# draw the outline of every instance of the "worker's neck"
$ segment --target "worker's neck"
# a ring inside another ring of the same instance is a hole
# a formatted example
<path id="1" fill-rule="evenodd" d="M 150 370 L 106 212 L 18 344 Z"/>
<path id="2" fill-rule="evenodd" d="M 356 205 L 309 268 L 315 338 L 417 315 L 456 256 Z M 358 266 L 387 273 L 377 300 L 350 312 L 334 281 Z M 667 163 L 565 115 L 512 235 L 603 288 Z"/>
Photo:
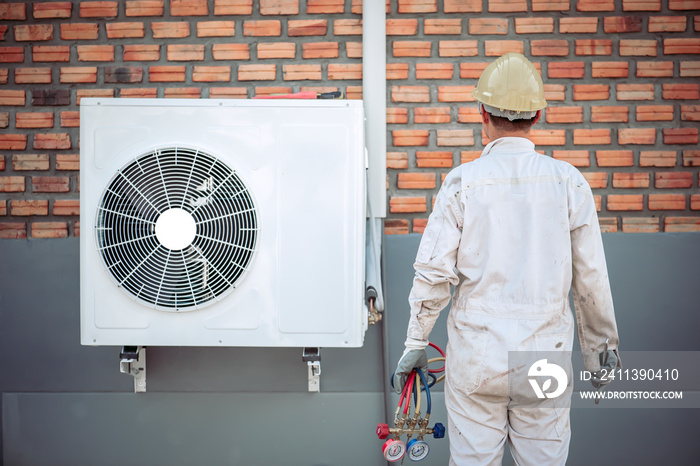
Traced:
<path id="1" fill-rule="evenodd" d="M 494 130 L 492 127 L 492 131 L 487 132 L 487 136 L 489 139 L 489 141 L 494 141 L 501 138 L 510 137 L 516 137 L 530 139 L 530 130 L 525 131 L 513 132 L 502 131 Z"/>

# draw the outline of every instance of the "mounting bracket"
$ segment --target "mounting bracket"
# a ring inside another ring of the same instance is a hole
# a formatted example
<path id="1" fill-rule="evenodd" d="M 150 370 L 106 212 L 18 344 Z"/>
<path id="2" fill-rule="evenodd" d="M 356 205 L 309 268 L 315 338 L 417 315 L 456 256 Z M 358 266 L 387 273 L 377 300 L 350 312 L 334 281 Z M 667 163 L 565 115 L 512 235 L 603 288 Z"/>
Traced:
<path id="1" fill-rule="evenodd" d="M 123 373 L 128 374 L 134 377 L 134 393 L 142 393 L 146 392 L 146 347 L 136 346 L 124 346 L 120 353 L 120 372 Z"/>
<path id="2" fill-rule="evenodd" d="M 321 357 L 320 352 L 320 348 L 314 347 L 304 347 L 302 354 L 302 360 L 307 362 L 308 390 L 310 392 L 320 392 Z"/>

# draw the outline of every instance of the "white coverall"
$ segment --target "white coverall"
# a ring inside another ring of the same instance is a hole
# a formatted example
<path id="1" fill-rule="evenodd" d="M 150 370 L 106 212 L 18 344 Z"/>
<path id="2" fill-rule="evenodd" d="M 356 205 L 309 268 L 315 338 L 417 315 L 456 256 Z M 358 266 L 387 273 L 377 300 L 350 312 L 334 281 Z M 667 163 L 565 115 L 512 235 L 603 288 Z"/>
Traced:
<path id="1" fill-rule="evenodd" d="M 573 288 L 579 336 L 586 370 L 600 371 L 599 354 L 609 338 L 609 349 L 617 349 L 618 338 L 611 293 L 594 198 L 582 174 L 570 164 L 535 152 L 533 143 L 526 138 L 510 137 L 497 139 L 486 146 L 479 159 L 456 168 L 444 180 L 423 235 L 414 265 L 416 273 L 409 299 L 411 310 L 406 345 L 425 343 L 440 312 L 449 302 L 451 286 L 455 288 L 449 315 L 445 389 L 452 465 L 500 465 L 507 436 L 516 465 L 564 465 L 568 454 L 570 434 L 568 401 L 565 409 L 508 409 L 508 351 L 572 351 L 574 327 L 568 292 Z"/>

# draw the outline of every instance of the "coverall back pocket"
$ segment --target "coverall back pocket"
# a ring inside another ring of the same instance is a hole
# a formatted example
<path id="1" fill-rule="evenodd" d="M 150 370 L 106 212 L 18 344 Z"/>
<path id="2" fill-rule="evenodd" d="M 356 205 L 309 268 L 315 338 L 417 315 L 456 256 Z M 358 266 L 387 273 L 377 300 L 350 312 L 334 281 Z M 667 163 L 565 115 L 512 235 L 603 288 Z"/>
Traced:
<path id="1" fill-rule="evenodd" d="M 487 332 L 476 331 L 463 328 L 457 323 L 449 327 L 447 356 L 446 361 L 446 373 L 452 387 L 456 390 L 466 394 L 474 392 L 480 386 L 483 376 L 486 352 L 490 336 Z"/>

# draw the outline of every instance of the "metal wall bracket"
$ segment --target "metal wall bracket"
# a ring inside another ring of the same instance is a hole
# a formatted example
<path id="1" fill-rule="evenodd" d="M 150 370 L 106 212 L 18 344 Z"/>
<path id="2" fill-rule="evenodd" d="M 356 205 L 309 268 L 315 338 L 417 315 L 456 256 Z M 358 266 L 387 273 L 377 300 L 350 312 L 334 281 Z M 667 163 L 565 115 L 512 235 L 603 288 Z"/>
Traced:
<path id="1" fill-rule="evenodd" d="M 308 390 L 310 392 L 320 392 L 321 357 L 320 352 L 320 348 L 314 348 L 311 347 L 307 348 L 303 348 L 302 357 L 303 361 L 307 362 Z"/>
<path id="2" fill-rule="evenodd" d="M 139 346 L 124 346 L 120 354 L 120 372 L 123 373 L 128 374 L 134 377 L 134 392 L 139 393 L 146 392 L 146 348 Z"/>

